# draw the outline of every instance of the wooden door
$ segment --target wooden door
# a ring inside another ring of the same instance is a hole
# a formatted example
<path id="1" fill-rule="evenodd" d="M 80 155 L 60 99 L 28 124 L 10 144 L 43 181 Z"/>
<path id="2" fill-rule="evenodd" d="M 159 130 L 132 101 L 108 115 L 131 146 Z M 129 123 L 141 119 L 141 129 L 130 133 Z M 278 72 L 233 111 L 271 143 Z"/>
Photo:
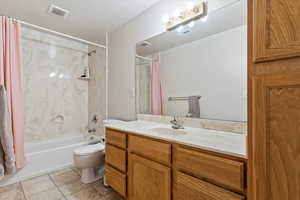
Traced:
<path id="1" fill-rule="evenodd" d="M 248 122 L 249 126 L 249 174 L 248 200 L 300 200 L 300 0 L 249 0 L 248 24 L 249 48 L 248 77 L 249 97 L 248 101 L 249 105 L 249 118 Z"/>
<path id="2" fill-rule="evenodd" d="M 300 14 L 299 10 L 300 8 L 300 4 L 299 0 L 253 0 L 253 16 L 252 21 L 253 19 L 254 55 L 254 61 L 260 62 L 261 61 L 270 61 L 278 59 L 300 56 Z"/>
<path id="3" fill-rule="evenodd" d="M 171 169 L 165 166 L 141 157 L 130 153 L 129 156 L 129 164 L 128 179 L 129 177 L 128 186 L 128 190 L 129 200 L 171 200 Z"/>

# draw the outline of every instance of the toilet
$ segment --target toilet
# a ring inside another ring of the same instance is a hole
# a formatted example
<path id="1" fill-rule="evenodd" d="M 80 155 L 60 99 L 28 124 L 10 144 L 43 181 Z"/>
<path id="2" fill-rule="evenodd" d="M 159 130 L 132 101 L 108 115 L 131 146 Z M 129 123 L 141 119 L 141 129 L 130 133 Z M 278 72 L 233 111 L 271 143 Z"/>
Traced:
<path id="1" fill-rule="evenodd" d="M 104 150 L 105 146 L 100 143 L 96 143 L 98 144 L 87 145 L 74 150 L 74 155 L 73 153 L 74 159 L 74 166 L 82 170 L 81 177 L 81 182 L 86 184 L 94 182 L 98 180 L 103 177 L 99 171 L 104 168 L 105 160 L 104 156 L 105 154 Z"/>

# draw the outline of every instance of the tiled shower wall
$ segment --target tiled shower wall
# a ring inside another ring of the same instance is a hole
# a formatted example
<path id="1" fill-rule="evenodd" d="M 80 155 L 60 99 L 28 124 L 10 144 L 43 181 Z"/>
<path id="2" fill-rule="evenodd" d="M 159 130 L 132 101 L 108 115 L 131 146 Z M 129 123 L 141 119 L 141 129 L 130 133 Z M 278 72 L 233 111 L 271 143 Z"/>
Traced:
<path id="1" fill-rule="evenodd" d="M 136 74 L 135 78 L 136 78 L 136 104 L 136 109 L 137 113 L 144 114 L 148 114 L 151 112 L 150 109 L 150 63 L 142 59 L 138 58 L 136 58 L 136 68 L 135 70 Z"/>
<path id="2" fill-rule="evenodd" d="M 28 143 L 38 142 L 63 137 L 81 135 L 86 133 L 88 124 L 88 81 L 84 81 L 76 78 L 83 73 L 84 68 L 88 66 L 88 46 L 77 42 L 52 35 L 29 29 L 23 27 L 22 32 L 22 41 L 24 69 L 25 101 L 25 142 Z"/>

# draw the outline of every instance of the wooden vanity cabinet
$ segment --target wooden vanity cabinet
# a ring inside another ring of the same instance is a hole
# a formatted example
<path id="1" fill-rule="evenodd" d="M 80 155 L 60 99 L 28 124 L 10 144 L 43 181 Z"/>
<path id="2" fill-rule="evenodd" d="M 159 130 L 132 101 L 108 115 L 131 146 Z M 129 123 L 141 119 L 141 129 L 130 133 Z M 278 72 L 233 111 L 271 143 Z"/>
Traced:
<path id="1" fill-rule="evenodd" d="M 219 154 L 190 147 L 170 142 L 115 130 L 111 129 L 107 129 L 108 137 L 107 136 L 106 155 L 107 168 L 106 171 L 106 183 L 125 198 L 131 200 L 229 200 L 246 200 L 246 160 L 242 158 L 235 158 L 231 156 Z"/>

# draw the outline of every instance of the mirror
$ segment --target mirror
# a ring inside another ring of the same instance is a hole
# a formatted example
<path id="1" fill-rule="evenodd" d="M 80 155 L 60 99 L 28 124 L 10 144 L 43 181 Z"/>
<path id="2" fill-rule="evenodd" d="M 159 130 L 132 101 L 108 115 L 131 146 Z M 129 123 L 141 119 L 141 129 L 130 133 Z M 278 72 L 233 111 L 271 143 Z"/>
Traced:
<path id="1" fill-rule="evenodd" d="M 156 36 L 137 43 L 136 48 L 136 109 L 139 114 L 174 115 L 186 117 L 235 121 L 246 121 L 247 117 L 247 48 L 246 1 L 235 1 L 235 2 L 216 10 L 210 11 L 207 21 L 199 20 L 195 21 L 194 26 L 190 24 L 176 30 L 165 32 Z"/>

